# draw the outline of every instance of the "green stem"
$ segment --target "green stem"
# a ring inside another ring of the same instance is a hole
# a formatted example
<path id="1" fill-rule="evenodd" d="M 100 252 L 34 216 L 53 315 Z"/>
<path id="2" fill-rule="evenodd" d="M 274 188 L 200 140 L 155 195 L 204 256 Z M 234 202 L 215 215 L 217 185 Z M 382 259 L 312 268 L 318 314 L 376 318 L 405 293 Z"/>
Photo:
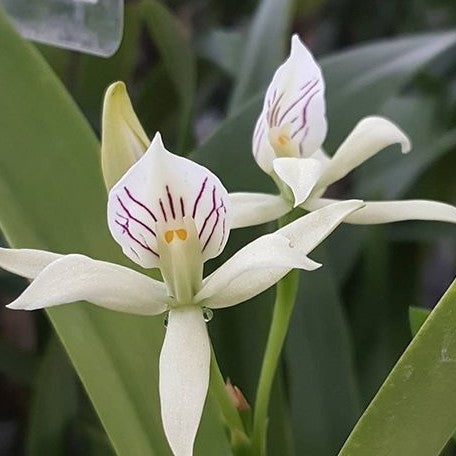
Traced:
<path id="1" fill-rule="evenodd" d="M 279 361 L 282 348 L 284 343 L 295 302 L 299 280 L 299 271 L 293 270 L 278 282 L 276 289 L 276 296 L 271 325 L 264 356 L 256 396 L 254 414 L 252 442 L 253 451 L 253 455 L 258 456 L 263 456 L 266 452 L 266 440 L 268 409 L 272 385 Z M 281 220 L 278 225 L 282 226 L 286 223 Z"/>
<path id="2" fill-rule="evenodd" d="M 209 392 L 218 404 L 223 417 L 227 426 L 232 430 L 240 431 L 245 434 L 244 426 L 238 411 L 232 402 L 226 391 L 225 383 L 216 359 L 212 345 L 211 348 L 210 380 Z"/>

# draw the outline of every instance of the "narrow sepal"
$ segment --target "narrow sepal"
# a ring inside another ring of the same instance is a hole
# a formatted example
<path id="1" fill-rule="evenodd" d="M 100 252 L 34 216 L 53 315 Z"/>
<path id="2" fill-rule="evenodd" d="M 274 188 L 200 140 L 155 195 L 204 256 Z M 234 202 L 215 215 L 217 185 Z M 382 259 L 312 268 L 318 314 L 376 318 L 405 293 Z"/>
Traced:
<path id="1" fill-rule="evenodd" d="M 204 280 L 202 288 L 194 300 L 205 306 L 216 308 L 228 307 L 244 301 L 262 292 L 274 284 L 292 269 L 296 268 L 312 270 L 321 266 L 310 259 L 306 256 L 331 233 L 348 215 L 362 207 L 364 203 L 358 200 L 349 200 L 320 209 L 311 213 L 270 234 L 260 237 L 239 251 L 218 269 Z"/>
<path id="2" fill-rule="evenodd" d="M 0 248 L 0 267 L 8 271 L 29 279 L 33 279 L 47 266 L 58 259 L 63 257 L 63 255 L 45 251 L 32 249 L 18 249 Z"/>
<path id="3" fill-rule="evenodd" d="M 344 177 L 355 168 L 382 150 L 389 146 L 397 143 L 401 145 L 402 154 L 410 151 L 411 147 L 411 143 L 409 139 L 401 129 L 392 122 L 385 118 L 372 116 L 362 119 L 355 127 L 336 152 L 325 168 L 318 184 L 318 188 L 325 187 L 338 180 Z"/>
<path id="4" fill-rule="evenodd" d="M 411 220 L 438 221 L 450 223 L 456 223 L 456 207 L 445 203 L 428 200 L 399 200 L 395 201 L 366 201 L 365 206 L 347 217 L 344 222 L 354 224 L 379 224 Z M 338 200 L 321 198 L 320 199 L 310 200 L 302 206 L 309 210 L 315 210 L 336 203 Z"/>
<path id="5" fill-rule="evenodd" d="M 184 306 L 180 308 L 170 310 L 168 320 L 164 342 L 160 356 L 159 377 L 159 386 L 162 421 L 169 444 L 175 456 L 192 456 L 194 442 L 201 418 L 209 381 L 210 353 L 210 345 L 206 326 L 201 308 L 192 306 Z"/>
<path id="6" fill-rule="evenodd" d="M 289 203 L 280 195 L 274 195 L 259 193 L 240 192 L 238 193 L 230 193 L 229 196 L 233 213 L 232 228 L 239 228 L 257 225 L 269 222 L 277 219 L 290 211 L 291 207 Z"/>
<path id="7" fill-rule="evenodd" d="M 31 310 L 56 306 L 81 300 L 85 300 L 102 307 L 123 312 L 144 315 L 155 315 L 164 312 L 167 308 L 170 301 L 164 284 L 132 270 L 115 264 L 94 260 L 82 255 L 73 254 L 65 256 L 51 263 L 43 269 L 29 286 L 17 299 L 7 306 L 12 309 Z"/>

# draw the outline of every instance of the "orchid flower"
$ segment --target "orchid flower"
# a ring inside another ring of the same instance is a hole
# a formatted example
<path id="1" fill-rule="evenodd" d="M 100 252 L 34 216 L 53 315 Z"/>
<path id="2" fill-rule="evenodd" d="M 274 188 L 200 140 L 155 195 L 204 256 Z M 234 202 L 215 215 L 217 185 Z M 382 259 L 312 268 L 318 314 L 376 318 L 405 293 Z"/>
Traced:
<path id="1" fill-rule="evenodd" d="M 191 456 L 207 392 L 209 379 L 210 344 L 204 316 L 205 308 L 216 309 L 233 306 L 249 299 L 273 285 L 292 269 L 314 270 L 321 265 L 306 257 L 308 253 L 327 237 L 345 218 L 364 204 L 360 201 L 352 200 L 328 206 L 299 219 L 273 233 L 258 238 L 240 250 L 211 274 L 203 279 L 203 262 L 219 255 L 227 242 L 232 222 L 232 211 L 227 191 L 217 177 L 207 169 L 185 158 L 174 155 L 164 148 L 158 132 L 147 150 L 115 184 L 109 193 L 107 215 L 109 229 L 127 257 L 144 268 L 159 268 L 164 282 L 158 281 L 127 267 L 96 260 L 77 254 L 63 255 L 31 249 L 0 249 L 0 267 L 33 280 L 30 285 L 8 308 L 30 310 L 85 300 L 108 309 L 140 315 L 156 315 L 167 312 L 167 327 L 159 363 L 159 388 L 163 426 L 171 448 L 176 456 Z"/>
<path id="2" fill-rule="evenodd" d="M 233 207 L 233 228 L 264 223 L 278 218 L 297 206 L 310 211 L 332 204 L 337 200 L 322 197 L 328 186 L 341 179 L 365 161 L 383 149 L 396 143 L 400 144 L 403 154 L 412 149 L 409 139 L 393 122 L 381 117 L 366 117 L 360 121 L 331 158 L 321 149 L 327 132 L 327 123 L 325 115 L 325 84 L 320 68 L 298 36 L 293 35 L 290 56 L 277 70 L 266 92 L 263 108 L 255 127 L 252 140 L 253 155 L 260 168 L 271 176 L 280 190 L 280 196 L 258 193 L 232 193 L 230 197 Z M 357 224 L 375 224 L 408 220 L 433 220 L 456 223 L 456 207 L 439 202 L 424 200 L 366 202 L 363 208 L 346 218 L 345 222 Z"/>

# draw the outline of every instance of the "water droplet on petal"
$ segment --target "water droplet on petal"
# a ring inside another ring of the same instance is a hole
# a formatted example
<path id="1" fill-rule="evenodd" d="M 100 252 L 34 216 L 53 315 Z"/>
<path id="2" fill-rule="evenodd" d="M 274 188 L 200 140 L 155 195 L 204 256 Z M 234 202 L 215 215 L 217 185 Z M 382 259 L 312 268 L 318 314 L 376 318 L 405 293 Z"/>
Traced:
<path id="1" fill-rule="evenodd" d="M 213 316 L 213 311 L 210 309 L 206 307 L 203 307 L 203 317 L 206 323 L 212 320 Z"/>
<path id="2" fill-rule="evenodd" d="M 288 245 L 289 245 L 290 248 L 294 248 L 295 247 L 295 243 L 291 240 L 290 240 Z"/>

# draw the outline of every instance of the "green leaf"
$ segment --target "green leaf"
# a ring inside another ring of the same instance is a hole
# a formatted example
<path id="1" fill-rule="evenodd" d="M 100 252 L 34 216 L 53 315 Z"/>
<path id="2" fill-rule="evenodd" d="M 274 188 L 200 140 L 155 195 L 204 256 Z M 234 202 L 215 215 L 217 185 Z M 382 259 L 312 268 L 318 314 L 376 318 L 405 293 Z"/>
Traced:
<path id="1" fill-rule="evenodd" d="M 156 0 L 144 0 L 141 4 L 141 10 L 149 30 L 160 53 L 164 64 L 180 98 L 181 107 L 179 127 L 179 136 L 176 148 L 178 152 L 183 153 L 187 143 L 187 137 L 192 115 L 192 110 L 194 97 L 196 86 L 196 66 L 194 53 L 185 32 L 184 26 L 178 20 L 166 7 Z M 154 109 L 153 99 L 151 101 L 151 109 Z"/>
<path id="2" fill-rule="evenodd" d="M 104 93 L 108 85 L 116 81 L 128 81 L 132 76 L 137 63 L 140 48 L 141 12 L 137 4 L 133 3 L 125 3 L 124 34 L 120 47 L 112 57 L 106 58 L 77 54 L 73 54 L 72 69 L 70 66 L 67 86 L 84 113 L 96 130 L 100 128 L 101 111 Z"/>
<path id="3" fill-rule="evenodd" d="M 199 55 L 213 62 L 226 72 L 229 76 L 234 77 L 239 73 L 239 57 L 244 46 L 245 37 L 242 32 L 235 30 L 231 30 L 213 29 L 208 32 L 199 39 L 197 43 L 197 48 Z"/>
<path id="4" fill-rule="evenodd" d="M 384 456 L 394 454 L 405 456 L 423 456 L 438 455 L 456 428 L 456 391 L 454 387 L 456 380 L 456 314 L 454 310 L 456 303 L 456 281 L 450 287 L 426 321 L 391 372 L 371 404 L 361 418 L 338 456 Z"/>
<path id="5" fill-rule="evenodd" d="M 191 154 L 192 159 L 203 164 L 220 177 L 225 186 L 231 191 L 273 191 L 274 187 L 270 178 L 257 165 L 251 152 L 251 137 L 256 119 L 261 108 L 261 97 L 254 97 L 239 114 L 226 120 L 207 141 Z M 233 164 L 242 164 L 242 166 L 233 166 Z"/>
<path id="6" fill-rule="evenodd" d="M 356 362 L 361 394 L 364 408 L 368 404 L 407 345 L 410 339 L 407 322 L 408 303 L 415 302 L 416 291 L 417 263 L 413 254 L 413 245 L 395 245 L 394 250 L 390 245 L 388 236 L 389 232 L 389 225 L 368 226 L 368 232 L 364 239 L 364 243 L 360 258 L 360 268 L 354 276 L 355 284 L 347 299 L 356 357 Z"/>
<path id="7" fill-rule="evenodd" d="M 431 311 L 427 309 L 416 307 L 409 307 L 409 315 L 410 327 L 413 338 L 414 337 L 430 315 Z"/>
<path id="8" fill-rule="evenodd" d="M 59 341 L 55 337 L 51 337 L 40 366 L 30 411 L 26 453 L 27 456 L 39 456 L 45 454 L 49 456 L 59 456 L 66 453 L 68 448 L 68 433 L 71 422 L 75 419 L 77 411 L 78 393 L 76 378 L 74 371 Z"/>
<path id="9" fill-rule="evenodd" d="M 229 108 L 229 113 L 232 115 L 237 113 L 249 99 L 267 86 L 274 72 L 283 59 L 289 42 L 289 30 L 292 17 L 291 12 L 293 1 L 289 0 L 278 1 L 274 0 L 262 0 L 255 14 L 245 41 L 245 50 L 242 56 L 235 86 Z"/>
<path id="10" fill-rule="evenodd" d="M 456 44 L 456 32 L 439 32 L 419 35 L 363 45 L 325 58 L 320 61 L 326 82 L 328 125 L 329 123 L 329 135 L 325 144 L 326 149 L 333 152 L 360 119 L 366 115 L 375 114 L 383 103 L 394 94 L 422 68 L 437 56 Z"/>
<path id="11" fill-rule="evenodd" d="M 9 243 L 16 247 L 41 248 L 63 253 L 74 252 L 84 253 L 96 258 L 130 265 L 108 233 L 106 221 L 106 195 L 101 174 L 99 144 L 89 126 L 52 72 L 33 48 L 19 37 L 0 13 L 0 41 L 2 45 L 2 61 L 0 67 L 0 97 L 2 109 L 0 120 L 0 199 L 2 206 L 0 225 Z M 170 451 L 166 442 L 161 425 L 158 396 L 158 359 L 164 331 L 162 317 L 146 318 L 111 312 L 88 304 L 80 303 L 51 309 L 48 313 L 97 411 L 118 455 L 123 456 L 169 455 Z M 221 437 L 209 454 L 222 454 L 225 443 Z M 210 426 L 217 426 L 218 422 L 212 417 Z M 201 432 L 204 432 L 206 416 L 204 414 Z"/>
<path id="12" fill-rule="evenodd" d="M 314 456 L 323 456 L 334 454 L 341 445 L 360 414 L 360 404 L 349 330 L 337 287 L 330 271 L 330 265 L 325 259 L 327 255 L 324 249 L 320 247 L 318 256 L 314 253 L 312 257 L 322 261 L 325 266 L 318 271 L 301 273 L 298 296 L 289 331 L 286 347 L 286 360 L 294 434 L 296 441 L 296 454 L 308 454 Z"/>

